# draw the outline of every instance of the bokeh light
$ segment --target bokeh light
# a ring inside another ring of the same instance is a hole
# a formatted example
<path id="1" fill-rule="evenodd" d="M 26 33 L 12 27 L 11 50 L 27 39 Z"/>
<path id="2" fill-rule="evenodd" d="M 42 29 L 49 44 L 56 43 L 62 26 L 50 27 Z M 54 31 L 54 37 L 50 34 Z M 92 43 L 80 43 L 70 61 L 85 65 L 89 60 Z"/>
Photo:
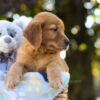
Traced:
<path id="1" fill-rule="evenodd" d="M 85 24 L 86 28 L 91 28 L 93 25 L 95 21 L 94 20 L 93 16 L 92 15 L 88 15 L 90 16 L 87 16 Z"/>
<path id="2" fill-rule="evenodd" d="M 80 28 L 80 27 L 81 26 L 77 25 L 73 27 L 72 26 L 71 33 L 75 35 L 79 32 Z"/>
<path id="3" fill-rule="evenodd" d="M 100 38 L 97 38 L 97 39 L 94 44 L 95 48 L 100 48 Z"/>
<path id="4" fill-rule="evenodd" d="M 43 8 L 49 11 L 55 10 L 54 9 L 55 0 L 45 0 L 45 2 L 43 6 Z"/>
<path id="5" fill-rule="evenodd" d="M 87 44 L 85 43 L 81 43 L 79 46 L 79 50 L 81 51 L 85 51 L 87 48 Z"/>
<path id="6" fill-rule="evenodd" d="M 84 5 L 84 6 L 86 9 L 90 9 L 94 6 L 89 2 L 85 2 Z"/>

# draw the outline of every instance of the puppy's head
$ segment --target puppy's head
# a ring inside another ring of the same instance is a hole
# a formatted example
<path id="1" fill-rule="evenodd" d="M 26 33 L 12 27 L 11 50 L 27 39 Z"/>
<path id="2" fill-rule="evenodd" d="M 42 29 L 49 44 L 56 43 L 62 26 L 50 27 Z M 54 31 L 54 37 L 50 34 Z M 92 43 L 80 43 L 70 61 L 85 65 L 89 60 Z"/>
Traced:
<path id="1" fill-rule="evenodd" d="M 58 52 L 64 49 L 68 48 L 69 43 L 69 39 L 67 37 L 64 33 L 64 25 L 61 19 L 59 18 L 55 15 L 51 13 L 47 12 L 42 12 L 38 14 L 37 14 L 32 20 L 29 24 L 24 31 L 24 35 L 33 46 L 35 46 L 36 50 L 37 49 L 41 47 L 48 51 L 54 52 Z"/>

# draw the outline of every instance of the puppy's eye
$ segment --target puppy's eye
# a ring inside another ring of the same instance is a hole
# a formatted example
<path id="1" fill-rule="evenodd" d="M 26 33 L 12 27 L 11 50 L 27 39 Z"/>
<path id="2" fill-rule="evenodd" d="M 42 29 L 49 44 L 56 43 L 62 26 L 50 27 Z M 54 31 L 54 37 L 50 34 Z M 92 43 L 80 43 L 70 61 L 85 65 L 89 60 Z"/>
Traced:
<path id="1" fill-rule="evenodd" d="M 50 26 L 50 30 L 54 32 L 58 31 L 58 29 L 57 25 L 53 24 Z"/>
<path id="2" fill-rule="evenodd" d="M 53 28 L 52 27 L 52 31 L 56 32 L 58 29 L 57 27 Z"/>
<path id="3" fill-rule="evenodd" d="M 0 33 L 1 36 L 3 34 L 1 33 Z"/>

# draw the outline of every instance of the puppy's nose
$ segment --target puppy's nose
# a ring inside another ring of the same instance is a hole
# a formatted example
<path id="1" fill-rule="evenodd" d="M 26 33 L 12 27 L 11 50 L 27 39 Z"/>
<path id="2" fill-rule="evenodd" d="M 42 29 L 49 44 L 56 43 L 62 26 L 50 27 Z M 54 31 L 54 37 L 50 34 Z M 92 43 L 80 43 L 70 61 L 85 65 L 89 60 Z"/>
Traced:
<path id="1" fill-rule="evenodd" d="M 5 42 L 9 44 L 10 42 L 11 44 L 11 38 L 7 37 L 4 39 Z"/>
<path id="2" fill-rule="evenodd" d="M 70 40 L 64 40 L 64 44 L 67 46 L 68 46 L 70 42 L 68 41 Z"/>

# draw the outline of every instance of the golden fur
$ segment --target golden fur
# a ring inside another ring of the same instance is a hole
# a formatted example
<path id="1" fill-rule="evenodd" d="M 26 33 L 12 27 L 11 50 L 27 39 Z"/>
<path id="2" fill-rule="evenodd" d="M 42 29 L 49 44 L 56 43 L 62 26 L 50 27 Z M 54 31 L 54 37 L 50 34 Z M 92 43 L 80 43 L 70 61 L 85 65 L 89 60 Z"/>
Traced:
<path id="1" fill-rule="evenodd" d="M 55 15 L 51 13 L 47 12 L 42 12 L 38 14 L 32 19 L 32 20 L 29 24 L 24 31 L 24 41 L 22 45 L 18 51 L 18 52 L 17 56 L 16 61 L 11 67 L 8 73 L 7 82 L 7 87 L 9 88 L 13 88 L 20 80 L 20 78 L 25 71 L 46 71 L 47 73 L 48 78 L 50 86 L 56 89 L 59 89 L 63 84 L 63 82 L 61 76 L 61 72 L 63 71 L 67 71 L 69 70 L 67 65 L 63 59 L 59 56 L 59 52 L 69 46 L 64 43 L 65 40 L 68 41 L 68 39 L 64 33 L 64 25 L 61 19 L 60 19 Z"/>

